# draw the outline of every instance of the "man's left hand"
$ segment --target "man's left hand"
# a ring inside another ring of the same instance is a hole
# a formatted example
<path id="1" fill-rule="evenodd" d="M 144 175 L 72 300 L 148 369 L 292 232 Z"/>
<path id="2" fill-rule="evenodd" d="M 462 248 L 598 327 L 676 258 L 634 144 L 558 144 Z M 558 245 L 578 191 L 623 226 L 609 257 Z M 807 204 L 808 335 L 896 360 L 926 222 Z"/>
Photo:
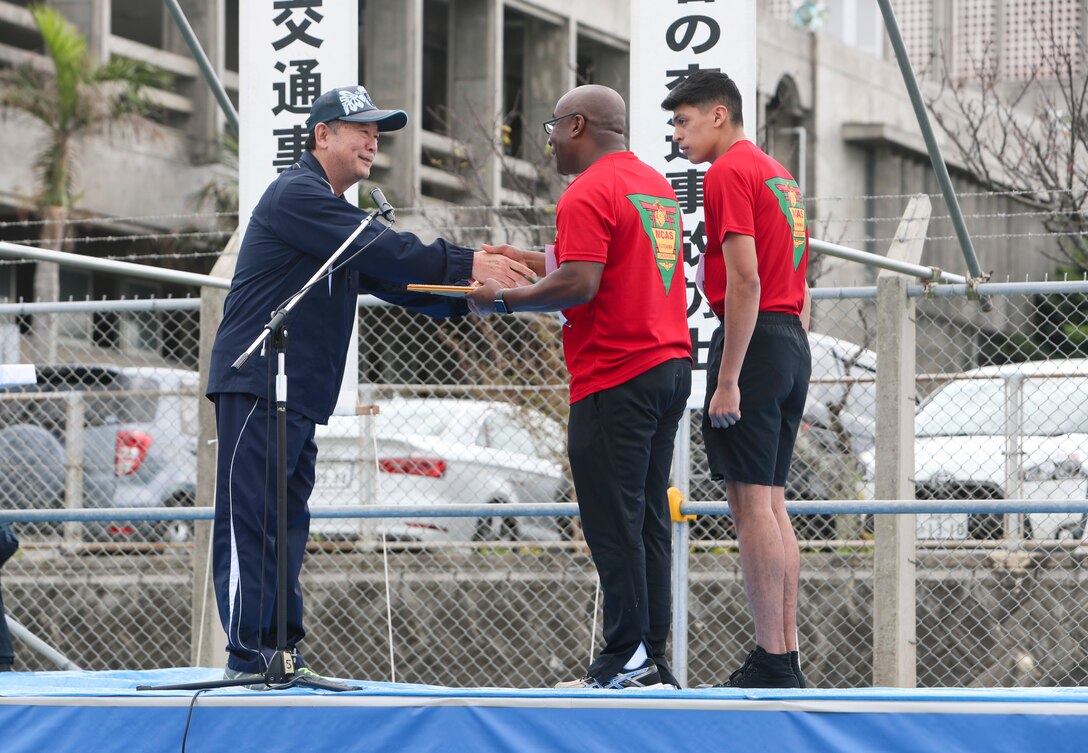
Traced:
<path id="1" fill-rule="evenodd" d="M 494 278 L 488 280 L 466 296 L 470 311 L 480 316 L 485 316 L 495 313 L 494 303 L 497 292 L 504 287 Z"/>
<path id="2" fill-rule="evenodd" d="M 476 251 L 473 256 L 472 275 L 474 280 L 494 280 L 502 287 L 514 287 L 531 284 L 530 277 L 534 274 L 532 269 L 520 262 L 500 253 L 489 253 L 485 251 Z"/>

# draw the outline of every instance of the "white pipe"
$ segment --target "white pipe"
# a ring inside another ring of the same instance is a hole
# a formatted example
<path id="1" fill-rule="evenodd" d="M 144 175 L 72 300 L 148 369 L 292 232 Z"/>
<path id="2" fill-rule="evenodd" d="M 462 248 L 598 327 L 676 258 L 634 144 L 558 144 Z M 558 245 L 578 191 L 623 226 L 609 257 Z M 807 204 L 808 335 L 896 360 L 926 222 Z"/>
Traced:
<path id="1" fill-rule="evenodd" d="M 0 241 L 0 257 L 52 262 L 71 267 L 107 272 L 122 275 L 173 283 L 229 289 L 230 280 L 200 274 L 164 269 L 147 265 L 98 258 L 89 256 L 33 247 Z"/>

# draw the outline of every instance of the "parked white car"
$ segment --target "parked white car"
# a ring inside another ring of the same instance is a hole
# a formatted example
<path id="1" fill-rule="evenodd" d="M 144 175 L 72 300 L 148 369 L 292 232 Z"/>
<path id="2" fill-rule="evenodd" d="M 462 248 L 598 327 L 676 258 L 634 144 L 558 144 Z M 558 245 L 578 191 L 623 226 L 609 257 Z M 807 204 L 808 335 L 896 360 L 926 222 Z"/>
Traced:
<path id="1" fill-rule="evenodd" d="M 917 499 L 1038 499 L 1071 500 L 1084 499 L 1088 472 L 1088 358 L 1018 363 L 970 370 L 936 390 L 918 409 L 915 419 L 915 478 Z M 918 537 L 926 539 L 990 539 L 1003 537 L 1007 529 L 1005 516 L 997 514 L 940 514 L 917 515 Z M 1087 515 L 1082 513 L 1029 513 L 1023 516 L 1024 538 L 1083 540 Z M 870 482 L 874 472 L 874 453 L 870 450 L 861 456 Z M 1021 460 L 1010 466 L 1006 463 L 1010 453 Z M 871 497 L 872 485 L 865 484 Z"/>
<path id="2" fill-rule="evenodd" d="M 843 428 L 850 437 L 853 451 L 860 452 L 873 446 L 875 432 L 876 386 L 875 382 L 877 358 L 875 352 L 852 342 L 820 333 L 808 333 L 812 362 L 812 370 L 806 413 L 820 425 L 830 426 L 830 410 L 837 410 Z"/>
<path id="3" fill-rule="evenodd" d="M 400 398 L 381 403 L 379 416 L 335 416 L 317 430 L 318 455 L 316 484 L 309 503 L 313 510 L 328 505 L 414 505 L 548 503 L 570 501 L 570 486 L 564 467 L 565 430 L 540 412 L 503 402 L 459 399 Z M 487 541 L 502 540 L 557 541 L 568 537 L 570 522 L 568 518 L 503 516 L 499 510 L 494 516 L 474 517 L 383 519 L 312 519 L 311 534 L 327 538 L 358 537 L 372 538 L 384 532 L 387 541 Z"/>

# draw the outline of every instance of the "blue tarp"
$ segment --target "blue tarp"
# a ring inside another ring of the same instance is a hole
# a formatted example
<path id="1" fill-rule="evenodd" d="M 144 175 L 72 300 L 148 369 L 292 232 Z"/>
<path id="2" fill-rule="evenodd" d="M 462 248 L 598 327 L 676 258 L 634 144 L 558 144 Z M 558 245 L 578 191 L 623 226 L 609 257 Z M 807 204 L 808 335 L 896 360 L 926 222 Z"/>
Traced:
<path id="1" fill-rule="evenodd" d="M 351 681 L 364 689 L 343 694 L 302 688 L 262 692 L 233 688 L 204 692 L 197 698 L 186 734 L 192 691 L 136 691 L 136 686 L 219 680 L 220 669 L 168 669 L 151 671 L 0 673 L 0 749 L 2 753 L 180 751 L 184 733 L 189 751 L 276 751 L 280 750 L 391 751 L 663 750 L 764 751 L 885 751 L 895 753 L 978 751 L 1083 751 L 1088 739 L 1088 688 L 767 690 L 699 689 L 676 691 L 575 691 L 445 687 Z"/>

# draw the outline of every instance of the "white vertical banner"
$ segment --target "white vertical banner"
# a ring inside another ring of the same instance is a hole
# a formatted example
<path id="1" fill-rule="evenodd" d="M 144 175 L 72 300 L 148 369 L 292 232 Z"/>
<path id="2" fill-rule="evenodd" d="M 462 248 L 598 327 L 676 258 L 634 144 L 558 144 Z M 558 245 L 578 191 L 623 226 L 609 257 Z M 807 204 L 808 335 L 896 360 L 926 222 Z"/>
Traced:
<path id="1" fill-rule="evenodd" d="M 342 0 L 244 0 L 239 3 L 239 110 L 240 124 L 239 151 L 239 226 L 244 228 L 257 201 L 278 173 L 294 164 L 302 154 L 308 133 L 305 124 L 312 101 L 327 89 L 358 84 L 359 3 Z M 336 413 L 355 412 L 357 378 L 357 321 Z M 351 203 L 357 203 L 358 190 L 354 186 L 344 195 Z M 292 333 L 304 337 L 307 333 Z"/>
<path id="2" fill-rule="evenodd" d="M 702 69 L 721 70 L 736 82 L 742 95 L 744 124 L 747 134 L 756 133 L 757 41 L 757 0 L 631 0 L 631 79 L 630 93 L 631 149 L 643 160 L 663 173 L 673 186 L 683 213 L 685 267 L 688 297 L 688 315 L 697 370 L 705 370 L 710 338 L 718 322 L 695 285 L 696 268 L 705 244 L 702 206 L 703 178 L 710 163 L 692 165 L 672 143 L 671 113 L 661 110 L 661 103 L 672 89 L 690 73 Z M 689 406 L 702 407 L 706 381 L 699 371 L 694 375 Z"/>

